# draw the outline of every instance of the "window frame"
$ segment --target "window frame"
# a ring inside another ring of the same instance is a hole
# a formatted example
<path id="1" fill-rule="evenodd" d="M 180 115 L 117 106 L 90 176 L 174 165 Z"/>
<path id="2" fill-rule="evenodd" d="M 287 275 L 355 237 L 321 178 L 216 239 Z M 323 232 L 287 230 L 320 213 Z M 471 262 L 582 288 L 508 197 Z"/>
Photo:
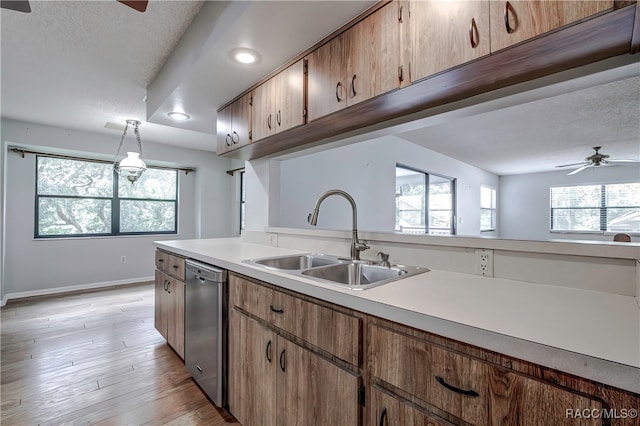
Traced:
<path id="1" fill-rule="evenodd" d="M 640 182 L 611 182 L 607 183 L 564 185 L 551 185 L 549 188 L 549 232 L 554 233 L 594 234 L 611 235 L 621 232 L 632 235 L 640 235 L 640 230 L 636 231 L 617 231 L 608 229 L 608 224 L 609 210 L 618 208 L 633 209 L 640 209 L 640 205 L 628 206 L 624 206 L 608 205 L 607 194 L 607 187 L 611 185 L 630 184 L 640 185 Z M 599 201 L 599 205 L 586 207 L 582 206 L 578 207 L 553 207 L 553 203 L 552 192 L 554 188 L 571 188 L 573 187 L 600 187 Z M 571 211 L 584 210 L 598 210 L 598 219 L 599 229 L 595 230 L 563 229 L 553 229 L 554 219 L 554 210 L 567 210 Z"/>
<path id="2" fill-rule="evenodd" d="M 395 169 L 399 168 L 424 175 L 425 189 L 425 196 L 423 202 L 422 211 L 424 214 L 424 228 L 420 228 L 419 234 L 431 235 L 442 235 L 440 234 L 430 234 L 431 230 L 444 230 L 444 228 L 434 228 L 429 225 L 429 211 L 445 211 L 441 209 L 429 209 L 429 200 L 431 180 L 431 176 L 437 177 L 449 181 L 451 190 L 451 226 L 446 230 L 450 233 L 446 235 L 457 235 L 457 179 L 452 177 L 426 171 L 402 164 L 396 162 Z M 394 223 L 394 228 L 395 232 L 406 234 L 412 234 L 411 232 L 404 232 L 396 228 L 397 223 Z M 398 212 L 397 207 L 397 200 L 396 203 L 396 217 Z M 396 201 L 398 196 L 396 194 Z M 417 232 L 413 234 L 418 234 Z"/>
<path id="3" fill-rule="evenodd" d="M 483 187 L 492 191 L 492 196 L 494 207 L 483 207 L 482 200 L 482 194 L 480 197 L 480 232 L 495 232 L 497 229 L 497 189 L 494 187 L 489 185 L 481 184 L 480 187 L 481 195 Z M 492 214 L 492 228 L 482 228 L 482 213 L 489 210 Z"/>
<path id="4" fill-rule="evenodd" d="M 34 239 L 42 240 L 49 239 L 73 238 L 109 237 L 132 236 L 165 235 L 178 235 L 179 195 L 179 169 L 165 167 L 147 166 L 147 169 L 153 169 L 170 170 L 175 172 L 176 186 L 175 199 L 156 199 L 142 198 L 120 197 L 118 189 L 120 176 L 115 170 L 112 170 L 113 176 L 113 182 L 112 197 L 65 195 L 43 195 L 39 194 L 38 185 L 39 181 L 38 170 L 38 162 L 40 157 L 55 158 L 68 161 L 90 162 L 97 163 L 111 163 L 103 160 L 42 153 L 35 154 L 35 181 L 34 224 Z M 55 198 L 59 199 L 94 200 L 109 200 L 111 205 L 111 232 L 106 233 L 72 234 L 44 235 L 39 235 L 40 203 L 41 198 L 48 199 Z M 174 203 L 174 230 L 170 231 L 146 231 L 124 232 L 120 231 L 120 205 L 122 200 L 127 201 Z"/>

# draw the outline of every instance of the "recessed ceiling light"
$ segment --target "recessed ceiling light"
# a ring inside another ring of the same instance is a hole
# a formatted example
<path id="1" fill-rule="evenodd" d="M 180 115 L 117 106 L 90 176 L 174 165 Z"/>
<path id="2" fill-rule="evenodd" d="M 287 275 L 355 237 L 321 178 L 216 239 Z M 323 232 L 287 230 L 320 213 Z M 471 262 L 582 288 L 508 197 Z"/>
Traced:
<path id="1" fill-rule="evenodd" d="M 245 48 L 237 48 L 229 51 L 229 57 L 234 61 L 243 64 L 254 64 L 258 62 L 261 58 L 258 52 L 251 49 Z"/>
<path id="2" fill-rule="evenodd" d="M 173 112 L 169 112 L 167 115 L 171 118 L 177 121 L 182 121 L 187 120 L 191 117 L 190 116 L 184 113 L 175 111 Z"/>

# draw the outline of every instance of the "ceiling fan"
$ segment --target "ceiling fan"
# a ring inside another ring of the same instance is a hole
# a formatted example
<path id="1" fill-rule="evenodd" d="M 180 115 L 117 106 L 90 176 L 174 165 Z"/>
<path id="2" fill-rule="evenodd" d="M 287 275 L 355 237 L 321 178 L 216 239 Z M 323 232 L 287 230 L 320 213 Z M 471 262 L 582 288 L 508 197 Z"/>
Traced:
<path id="1" fill-rule="evenodd" d="M 0 0 L 0 8 L 3 8 L 26 13 L 31 13 L 31 8 L 28 0 Z M 130 1 L 122 0 L 116 0 L 121 3 L 134 9 L 140 12 L 146 11 L 148 3 L 148 0 L 134 0 Z"/>
<path id="2" fill-rule="evenodd" d="M 567 174 L 569 175 L 573 175 L 578 173 L 588 168 L 597 167 L 614 163 L 639 163 L 635 160 L 625 159 L 609 159 L 609 155 L 599 153 L 600 147 L 593 147 L 595 153 L 585 158 L 585 162 L 569 164 L 555 166 L 559 168 L 580 166 L 578 168 Z"/>

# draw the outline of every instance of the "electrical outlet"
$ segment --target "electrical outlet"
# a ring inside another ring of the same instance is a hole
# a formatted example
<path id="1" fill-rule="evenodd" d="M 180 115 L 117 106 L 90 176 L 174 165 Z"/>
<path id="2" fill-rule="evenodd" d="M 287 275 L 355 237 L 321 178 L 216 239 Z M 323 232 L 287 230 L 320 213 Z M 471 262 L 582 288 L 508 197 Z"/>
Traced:
<path id="1" fill-rule="evenodd" d="M 480 275 L 491 277 L 495 276 L 494 275 L 493 266 L 493 250 L 481 249 L 475 249 L 475 274 Z"/>
<path id="2" fill-rule="evenodd" d="M 126 263 L 127 259 L 126 260 L 126 256 L 121 256 L 121 263 Z"/>
<path id="3" fill-rule="evenodd" d="M 269 242 L 270 246 L 274 247 L 278 247 L 278 235 L 276 234 L 269 234 Z"/>

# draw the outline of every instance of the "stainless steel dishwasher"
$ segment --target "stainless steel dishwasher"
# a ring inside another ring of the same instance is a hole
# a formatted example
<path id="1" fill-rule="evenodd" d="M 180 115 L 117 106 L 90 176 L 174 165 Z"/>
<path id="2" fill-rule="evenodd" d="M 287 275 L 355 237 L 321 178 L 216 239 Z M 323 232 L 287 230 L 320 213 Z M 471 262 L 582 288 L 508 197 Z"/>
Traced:
<path id="1" fill-rule="evenodd" d="M 209 397 L 217 406 L 222 407 L 226 404 L 226 398 L 227 308 L 228 301 L 226 280 L 227 272 L 212 266 L 187 259 L 186 264 L 185 328 L 185 364 L 192 377 Z"/>

